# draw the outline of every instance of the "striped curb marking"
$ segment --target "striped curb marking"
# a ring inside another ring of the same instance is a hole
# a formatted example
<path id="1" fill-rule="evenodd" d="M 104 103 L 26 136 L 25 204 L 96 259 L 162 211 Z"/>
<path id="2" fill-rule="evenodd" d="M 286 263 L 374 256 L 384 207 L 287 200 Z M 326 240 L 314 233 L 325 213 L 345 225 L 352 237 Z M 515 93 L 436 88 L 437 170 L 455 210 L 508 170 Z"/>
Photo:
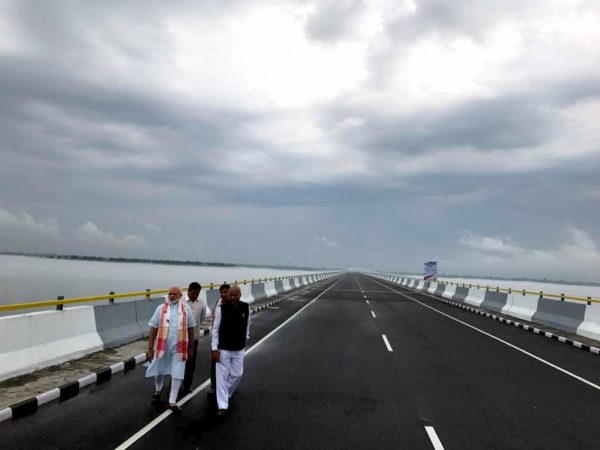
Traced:
<path id="1" fill-rule="evenodd" d="M 560 342 L 568 344 L 580 349 L 596 354 L 600 354 L 600 348 L 595 347 L 554 334 L 529 325 L 519 323 L 519 322 L 492 314 L 482 310 L 451 301 L 445 298 L 436 296 L 430 293 L 417 291 L 411 288 L 410 290 L 416 293 L 448 304 L 455 307 L 498 321 L 507 325 L 511 325 L 546 337 Z M 405 289 L 409 289 L 405 286 L 399 285 Z"/>

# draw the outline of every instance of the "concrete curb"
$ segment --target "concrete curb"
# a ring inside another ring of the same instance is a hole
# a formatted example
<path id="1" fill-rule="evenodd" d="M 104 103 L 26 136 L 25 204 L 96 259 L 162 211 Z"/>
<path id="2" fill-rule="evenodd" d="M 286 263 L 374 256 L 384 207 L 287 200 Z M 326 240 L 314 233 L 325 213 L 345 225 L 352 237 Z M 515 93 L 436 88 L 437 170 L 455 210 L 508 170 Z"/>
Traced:
<path id="1" fill-rule="evenodd" d="M 46 404 L 54 402 L 62 403 L 78 395 L 82 389 L 88 386 L 102 384 L 112 379 L 112 375 L 122 372 L 127 373 L 135 369 L 138 364 L 146 362 L 146 354 L 143 353 L 98 370 L 75 381 L 64 384 L 63 385 L 17 403 L 0 410 L 0 423 L 11 419 L 16 420 L 36 413 L 39 407 Z M 255 314 L 315 286 L 314 284 L 290 292 L 286 295 L 270 302 L 251 309 L 251 315 Z M 210 329 L 202 329 L 203 337 L 210 334 Z"/>
<path id="2" fill-rule="evenodd" d="M 445 298 L 441 298 L 435 295 L 426 292 L 422 292 L 412 289 L 416 293 L 445 303 L 455 307 L 461 309 L 498 321 L 507 325 L 511 325 L 522 329 L 560 342 L 565 343 L 594 354 L 600 355 L 600 348 L 588 345 L 544 330 L 509 319 L 469 306 L 451 301 Z M 405 285 L 401 287 L 407 288 Z M 395 284 L 395 283 L 387 281 L 390 283 Z"/>

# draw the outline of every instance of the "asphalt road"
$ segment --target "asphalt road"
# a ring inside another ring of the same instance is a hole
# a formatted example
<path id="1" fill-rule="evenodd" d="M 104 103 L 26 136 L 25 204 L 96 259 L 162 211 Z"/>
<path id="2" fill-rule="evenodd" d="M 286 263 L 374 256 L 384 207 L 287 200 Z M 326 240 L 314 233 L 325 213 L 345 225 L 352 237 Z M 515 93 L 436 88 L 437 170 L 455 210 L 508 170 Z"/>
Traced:
<path id="1" fill-rule="evenodd" d="M 253 317 L 252 336 L 245 362 L 245 372 L 228 417 L 218 420 L 203 389 L 184 405 L 181 418 L 158 413 L 149 406 L 152 385 L 140 369 L 61 404 L 42 409 L 35 416 L 0 425 L 0 448 L 115 448 L 125 442 L 133 449 L 159 448 L 312 449 L 385 448 L 413 449 L 598 449 L 600 438 L 600 357 L 456 308 L 362 274 L 349 273 Z M 208 378 L 208 339 L 203 340 L 199 352 L 206 355 L 206 365 L 199 361 L 198 385 Z"/>

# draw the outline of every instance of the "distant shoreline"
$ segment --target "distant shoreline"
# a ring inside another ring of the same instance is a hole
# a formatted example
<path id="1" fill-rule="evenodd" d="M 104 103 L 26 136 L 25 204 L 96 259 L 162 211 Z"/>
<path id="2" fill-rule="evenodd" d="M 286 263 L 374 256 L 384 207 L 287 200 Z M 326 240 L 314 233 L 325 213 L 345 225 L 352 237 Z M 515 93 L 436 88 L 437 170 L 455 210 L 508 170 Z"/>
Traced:
<path id="1" fill-rule="evenodd" d="M 264 268 L 284 270 L 297 270 L 320 271 L 341 270 L 321 267 L 316 268 L 312 267 L 270 265 L 248 264 L 213 262 L 172 260 L 137 258 L 127 258 L 105 257 L 82 255 L 70 255 L 41 253 L 41 254 L 34 253 L 12 252 L 0 251 L 0 255 L 21 256 L 25 256 L 52 259 L 60 259 L 86 261 L 128 263 L 161 264 L 170 265 L 194 266 L 213 267 L 237 267 L 260 268 Z"/>

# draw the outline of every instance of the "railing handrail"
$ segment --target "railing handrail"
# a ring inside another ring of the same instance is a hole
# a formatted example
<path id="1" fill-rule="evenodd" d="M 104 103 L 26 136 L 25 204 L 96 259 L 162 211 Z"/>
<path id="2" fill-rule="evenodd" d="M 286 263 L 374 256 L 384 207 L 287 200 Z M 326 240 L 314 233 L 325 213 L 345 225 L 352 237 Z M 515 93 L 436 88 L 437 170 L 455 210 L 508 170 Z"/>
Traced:
<path id="1" fill-rule="evenodd" d="M 593 298 L 589 296 L 588 297 L 576 296 L 570 296 L 563 294 L 549 294 L 542 291 L 529 291 L 521 289 L 505 288 L 495 287 L 487 285 L 482 285 L 470 283 L 463 283 L 441 280 L 435 282 L 446 284 L 454 285 L 471 288 L 490 290 L 498 292 L 506 292 L 511 294 L 532 295 L 538 296 L 540 298 L 557 298 L 561 300 L 572 300 L 593 303 L 600 303 L 600 299 Z M 424 279 L 413 277 L 402 277 L 421 281 L 425 281 Z"/>
<path id="2" fill-rule="evenodd" d="M 64 299 L 49 300 L 34 302 L 16 303 L 5 305 L 0 305 L 0 312 L 5 311 L 11 311 L 23 309 L 29 309 L 42 307 L 66 305 L 124 298 L 139 297 L 148 297 L 152 295 L 168 294 L 169 289 L 163 289 L 161 290 L 150 290 L 122 293 L 121 294 L 111 293 L 105 295 L 82 297 L 76 297 Z M 264 278 L 239 280 L 219 283 L 211 283 L 200 286 L 204 289 L 214 289 L 225 283 L 232 285 L 234 284 L 245 285 L 249 282 L 253 283 L 256 281 L 260 282 L 277 281 L 287 279 L 317 275 L 331 272 L 319 272 L 317 273 L 303 274 L 287 276 L 283 276 Z M 188 287 L 181 287 L 182 292 L 187 291 Z"/>

